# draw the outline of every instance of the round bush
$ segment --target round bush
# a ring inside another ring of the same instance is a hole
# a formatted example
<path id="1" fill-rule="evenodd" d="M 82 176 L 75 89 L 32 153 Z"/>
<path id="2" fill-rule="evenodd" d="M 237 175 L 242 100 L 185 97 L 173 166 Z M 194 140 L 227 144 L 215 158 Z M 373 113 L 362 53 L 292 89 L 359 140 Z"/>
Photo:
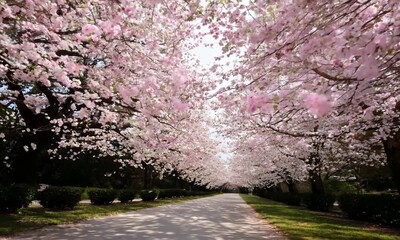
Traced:
<path id="1" fill-rule="evenodd" d="M 66 187 L 50 186 L 42 191 L 38 192 L 37 196 L 40 203 L 44 208 L 54 209 L 61 210 L 67 210 L 72 209 L 78 204 L 81 199 L 81 195 L 83 191 L 83 189 L 75 187 Z"/>
<path id="2" fill-rule="evenodd" d="M 379 195 L 371 194 L 344 194 L 339 197 L 339 205 L 342 210 L 347 213 L 349 217 L 355 219 L 359 220 L 368 221 L 384 224 L 396 226 L 400 226 L 400 195 L 383 194 Z"/>
<path id="3" fill-rule="evenodd" d="M 116 190 L 110 189 L 89 189 L 88 192 L 89 198 L 92 204 L 97 205 L 106 205 L 111 204 L 118 195 L 118 193 Z"/>
<path id="4" fill-rule="evenodd" d="M 118 199 L 121 203 L 125 203 L 130 202 L 135 198 L 136 192 L 134 190 L 128 189 L 123 189 L 125 190 L 120 190 L 119 194 Z"/>
<path id="5" fill-rule="evenodd" d="M 17 212 L 20 208 L 25 207 L 27 207 L 34 198 L 36 191 L 34 187 L 28 185 L 20 184 L 15 184 L 15 185 L 0 187 L 0 212 L 7 213 L 13 213 Z"/>
<path id="6" fill-rule="evenodd" d="M 188 194 L 186 190 L 182 189 L 161 189 L 158 195 L 158 199 L 170 198 L 177 197 L 187 196 Z"/>
<path id="7" fill-rule="evenodd" d="M 276 201 L 284 203 L 289 205 L 296 206 L 300 206 L 301 200 L 300 196 L 298 194 L 286 192 L 264 192 L 263 194 L 262 192 L 262 197 L 270 199 Z"/>
<path id="8" fill-rule="evenodd" d="M 333 203 L 335 202 L 335 198 L 333 195 L 327 194 L 304 194 L 303 197 L 303 201 L 307 208 L 311 210 L 327 212 L 333 207 Z"/>
<path id="9" fill-rule="evenodd" d="M 146 191 L 142 191 L 140 195 L 143 201 L 154 201 L 156 199 L 157 195 L 157 193 L 156 192 L 151 190 L 150 191 L 144 190 Z"/>
<path id="10" fill-rule="evenodd" d="M 211 194 L 211 192 L 199 191 L 189 191 L 191 192 L 186 192 L 186 196 L 202 196 Z"/>

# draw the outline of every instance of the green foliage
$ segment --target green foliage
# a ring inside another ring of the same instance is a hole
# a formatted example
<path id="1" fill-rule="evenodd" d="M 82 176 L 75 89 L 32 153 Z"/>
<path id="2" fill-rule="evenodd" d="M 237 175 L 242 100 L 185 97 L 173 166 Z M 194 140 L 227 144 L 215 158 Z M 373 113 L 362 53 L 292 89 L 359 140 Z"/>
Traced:
<path id="1" fill-rule="evenodd" d="M 289 205 L 296 206 L 300 206 L 302 202 L 308 209 L 318 211 L 322 211 L 326 212 L 331 209 L 335 200 L 334 195 L 328 194 L 316 194 L 308 193 L 298 194 L 286 192 L 268 192 L 264 190 L 258 190 L 254 193 L 261 197 L 284 203 Z"/>
<path id="2" fill-rule="evenodd" d="M 0 187 L 0 212 L 7 213 L 12 213 L 17 212 L 20 208 L 25 207 L 27 207 L 34 198 L 36 190 L 32 187 L 28 185 L 20 184 L 16 184 L 8 186 Z"/>
<path id="3" fill-rule="evenodd" d="M 213 192 L 205 191 L 189 191 L 191 192 L 186 192 L 187 196 L 203 196 L 213 194 Z"/>
<path id="4" fill-rule="evenodd" d="M 103 189 L 97 188 L 99 189 L 91 188 L 93 189 L 89 189 L 88 192 L 89 198 L 92 204 L 97 205 L 107 205 L 112 203 L 118 195 L 118 193 L 116 190 L 112 189 Z"/>
<path id="5" fill-rule="evenodd" d="M 300 206 L 301 202 L 301 199 L 299 195 L 297 194 L 290 193 L 286 192 L 268 192 L 262 195 L 264 196 L 264 197 L 272 200 L 284 203 L 289 205 L 296 206 Z"/>
<path id="6" fill-rule="evenodd" d="M 361 220 L 374 222 L 382 224 L 400 226 L 400 195 L 381 194 L 383 195 L 363 194 L 346 194 L 340 196 L 339 199 L 340 208 L 347 213 L 350 218 Z"/>
<path id="7" fill-rule="evenodd" d="M 81 199 L 81 197 L 83 190 L 82 188 L 72 187 L 65 187 L 49 186 L 45 190 L 38 192 L 37 196 L 40 203 L 44 208 L 63 210 L 72 209 L 78 204 Z"/>
<path id="8" fill-rule="evenodd" d="M 153 201 L 155 200 L 157 196 L 157 192 L 156 192 L 153 190 L 143 190 L 140 194 L 141 197 L 143 201 Z"/>
<path id="9" fill-rule="evenodd" d="M 158 199 L 171 198 L 175 197 L 179 197 L 188 196 L 188 194 L 190 193 L 183 189 L 160 189 L 158 196 Z"/>
<path id="10" fill-rule="evenodd" d="M 122 189 L 124 190 L 120 190 L 119 193 L 118 199 L 121 203 L 125 203 L 130 202 L 135 198 L 136 192 L 134 190 L 130 189 Z"/>
<path id="11" fill-rule="evenodd" d="M 338 196 L 339 195 L 345 194 L 348 193 L 356 193 L 360 191 L 358 187 L 355 184 L 355 183 L 339 181 L 335 180 L 330 180 L 332 181 L 326 181 L 324 184 L 325 189 L 327 193 Z"/>
<path id="12" fill-rule="evenodd" d="M 328 212 L 333 206 L 334 201 L 335 203 L 335 196 L 330 194 L 314 194 L 308 193 L 310 194 L 301 194 L 303 203 L 307 206 L 308 209 L 317 211 Z"/>
<path id="13" fill-rule="evenodd" d="M 81 199 L 84 200 L 89 200 L 88 189 L 89 188 L 85 188 L 83 192 L 82 191 Z"/>

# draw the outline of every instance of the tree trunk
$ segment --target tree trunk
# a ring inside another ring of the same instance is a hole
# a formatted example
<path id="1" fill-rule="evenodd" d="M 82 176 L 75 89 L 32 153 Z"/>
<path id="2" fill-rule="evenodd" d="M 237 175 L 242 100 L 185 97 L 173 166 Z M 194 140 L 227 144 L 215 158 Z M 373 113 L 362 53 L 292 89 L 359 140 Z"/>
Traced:
<path id="1" fill-rule="evenodd" d="M 310 178 L 311 190 L 313 194 L 324 194 L 325 192 L 323 182 L 321 177 L 320 174 L 319 174 L 314 171 L 310 171 L 309 174 L 310 174 Z"/>
<path id="2" fill-rule="evenodd" d="M 319 146 L 317 143 L 313 143 L 316 150 L 316 152 L 311 153 L 311 154 L 307 162 L 308 163 L 310 167 L 309 172 L 309 178 L 311 186 L 311 190 L 313 194 L 324 194 L 325 192 L 323 182 L 321 175 L 321 159 L 319 156 Z"/>
<path id="3" fill-rule="evenodd" d="M 384 148 L 386 155 L 387 163 L 389 168 L 391 172 L 393 181 L 396 187 L 398 192 L 400 192 L 400 131 L 398 131 L 394 136 L 383 141 Z"/>
<path id="4" fill-rule="evenodd" d="M 288 180 L 287 183 L 288 188 L 290 193 L 298 193 L 298 190 L 296 184 L 293 180 Z"/>
<path id="5" fill-rule="evenodd" d="M 143 164 L 144 169 L 143 173 L 144 171 L 143 177 L 144 175 L 143 180 L 143 185 L 144 189 L 148 189 L 148 165 L 143 162 L 142 164 Z"/>
<path id="6" fill-rule="evenodd" d="M 49 131 L 44 131 L 33 135 L 29 133 L 24 133 L 21 138 L 17 140 L 17 144 L 13 147 L 10 153 L 11 157 L 12 166 L 12 170 L 10 178 L 13 179 L 13 182 L 20 183 L 24 183 L 33 184 L 38 183 L 39 177 L 42 173 L 43 167 L 45 164 L 49 162 L 49 156 L 47 151 L 55 139 L 54 134 Z M 31 144 L 34 144 L 35 149 L 34 151 Z M 26 147 L 29 151 L 25 151 Z"/>
<path id="7" fill-rule="evenodd" d="M 149 189 L 153 189 L 154 187 L 154 180 L 155 176 L 154 178 L 153 167 L 151 166 L 149 166 L 149 178 L 150 176 L 149 185 Z"/>
<path id="8" fill-rule="evenodd" d="M 273 192 L 282 192 L 282 190 L 280 186 L 278 185 L 277 185 L 273 187 Z"/>

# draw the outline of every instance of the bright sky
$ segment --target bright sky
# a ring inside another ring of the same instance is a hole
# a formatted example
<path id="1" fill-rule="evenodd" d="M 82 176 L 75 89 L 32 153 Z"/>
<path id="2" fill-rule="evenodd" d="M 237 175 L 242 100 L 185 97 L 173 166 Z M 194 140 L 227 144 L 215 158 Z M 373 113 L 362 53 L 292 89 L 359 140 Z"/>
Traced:
<path id="1" fill-rule="evenodd" d="M 209 35 L 204 37 L 202 44 L 196 48 L 191 50 L 190 53 L 194 55 L 194 56 L 200 63 L 200 68 L 208 69 L 213 65 L 216 57 L 222 55 L 222 48 L 212 36 Z M 211 138 L 215 139 L 223 144 L 220 146 L 227 151 L 226 152 L 222 152 L 218 154 L 221 160 L 223 160 L 228 166 L 233 155 L 229 150 L 229 144 L 228 146 L 229 139 L 224 138 L 224 137 L 217 133 L 217 129 L 210 127 Z M 213 110 L 209 110 L 210 117 L 215 117 L 218 113 Z M 207 44 L 213 44 L 212 47 Z M 213 77 L 212 73 L 209 77 Z"/>

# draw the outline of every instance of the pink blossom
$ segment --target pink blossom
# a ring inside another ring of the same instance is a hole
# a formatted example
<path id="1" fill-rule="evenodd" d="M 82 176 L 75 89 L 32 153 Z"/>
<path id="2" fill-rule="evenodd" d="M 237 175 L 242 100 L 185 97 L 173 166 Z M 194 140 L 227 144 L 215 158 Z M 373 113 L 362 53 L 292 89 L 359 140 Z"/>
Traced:
<path id="1" fill-rule="evenodd" d="M 179 99 L 174 97 L 171 102 L 172 107 L 179 111 L 187 111 L 188 107 L 188 104 L 184 103 Z"/>
<path id="2" fill-rule="evenodd" d="M 247 104 L 247 111 L 250 113 L 252 113 L 256 111 L 257 109 L 262 108 L 262 109 L 267 111 L 268 111 L 269 106 L 266 106 L 266 97 L 262 95 L 251 95 L 246 98 Z M 264 105 L 266 108 L 264 109 Z"/>
<path id="3" fill-rule="evenodd" d="M 82 29 L 82 33 L 85 35 L 97 35 L 101 34 L 101 30 L 95 25 L 90 24 L 86 24 Z"/>
<path id="4" fill-rule="evenodd" d="M 107 35 L 108 36 L 113 38 L 120 34 L 121 32 L 121 26 L 116 24 L 114 24 L 110 21 L 104 21 L 106 22 L 102 22 L 100 25 L 102 29 Z"/>
<path id="5" fill-rule="evenodd" d="M 74 74 L 78 74 L 80 70 L 80 66 L 79 65 L 72 62 L 69 62 L 65 63 L 65 68 L 69 73 Z"/>
<path id="6" fill-rule="evenodd" d="M 89 110 L 87 108 L 83 108 L 79 110 L 77 117 L 78 119 L 82 119 L 87 118 L 90 114 Z"/>
<path id="7" fill-rule="evenodd" d="M 10 7 L 6 6 L 3 10 L 1 14 L 0 15 L 0 16 L 4 18 L 9 17 L 14 17 L 14 16 Z"/>
<path id="8" fill-rule="evenodd" d="M 309 109 L 310 112 L 318 117 L 322 117 L 328 114 L 331 110 L 331 104 L 326 96 L 320 94 L 312 93 L 305 97 L 304 102 L 305 106 Z"/>
<path id="9" fill-rule="evenodd" d="M 371 80 L 379 76 L 380 75 L 379 64 L 377 60 L 374 57 L 370 56 L 362 62 L 360 66 L 355 73 L 358 79 L 363 80 L 363 79 L 367 80 Z"/>

